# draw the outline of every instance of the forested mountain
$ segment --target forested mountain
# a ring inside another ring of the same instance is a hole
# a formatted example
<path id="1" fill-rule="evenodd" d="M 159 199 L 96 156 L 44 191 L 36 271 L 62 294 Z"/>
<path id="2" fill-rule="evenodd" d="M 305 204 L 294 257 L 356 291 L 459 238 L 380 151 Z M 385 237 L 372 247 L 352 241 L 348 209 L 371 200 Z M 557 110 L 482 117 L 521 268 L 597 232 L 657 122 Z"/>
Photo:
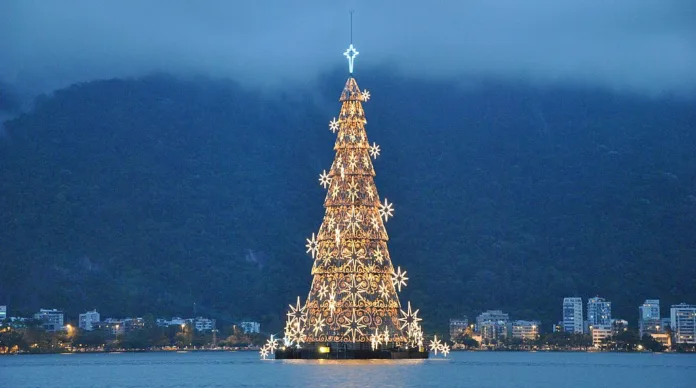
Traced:
<path id="1" fill-rule="evenodd" d="M 338 113 L 343 74 L 330 74 L 318 81 L 319 89 L 294 86 L 278 91 L 253 91 L 227 81 L 152 76 L 139 79 L 117 79 L 78 84 L 37 99 L 34 109 L 6 123 L 0 142 L 0 304 L 8 303 L 12 310 L 29 312 L 40 307 L 64 307 L 71 315 L 95 307 L 105 315 L 191 315 L 194 302 L 200 313 L 223 319 L 250 318 L 261 320 L 266 328 L 279 329 L 286 305 L 309 291 L 311 260 L 305 253 L 304 240 L 320 227 L 325 192 L 317 183 L 318 174 L 333 162 L 333 137 L 327 122 Z M 696 117 L 693 100 L 650 98 L 598 91 L 483 82 L 464 85 L 402 78 L 392 72 L 372 70 L 357 78 L 360 87 L 369 89 L 374 98 L 365 104 L 368 136 L 384 150 L 375 163 L 379 193 L 395 203 L 396 215 L 387 225 L 393 262 L 407 270 L 411 281 L 402 296 L 420 308 L 428 329 L 444 330 L 448 318 L 497 307 L 520 319 L 541 318 L 547 325 L 561 318 L 561 297 L 602 295 L 613 302 L 614 315 L 635 322 L 638 304 L 646 298 L 660 298 L 664 304 L 696 300 Z"/>

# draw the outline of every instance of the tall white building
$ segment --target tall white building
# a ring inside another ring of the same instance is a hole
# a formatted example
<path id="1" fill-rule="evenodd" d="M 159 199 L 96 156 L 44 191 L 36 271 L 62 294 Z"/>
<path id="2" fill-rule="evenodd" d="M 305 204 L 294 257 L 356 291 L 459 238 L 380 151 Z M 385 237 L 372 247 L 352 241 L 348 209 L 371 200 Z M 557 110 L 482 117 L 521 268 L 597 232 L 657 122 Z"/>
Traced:
<path id="1" fill-rule="evenodd" d="M 661 327 L 660 308 L 660 303 L 658 299 L 647 299 L 639 308 L 639 334 L 641 338 L 646 334 L 659 333 L 665 328 Z"/>
<path id="2" fill-rule="evenodd" d="M 81 314 L 79 314 L 79 321 L 78 325 L 80 329 L 87 331 L 91 331 L 95 329 L 96 323 L 100 322 L 100 314 L 96 310 L 92 310 Z"/>
<path id="3" fill-rule="evenodd" d="M 251 321 L 240 322 L 240 326 L 245 333 L 259 333 L 260 331 L 260 323 Z"/>
<path id="4" fill-rule="evenodd" d="M 55 309 L 40 309 L 40 311 L 34 314 L 34 318 L 41 321 L 45 330 L 49 332 L 53 332 L 60 331 L 64 330 L 64 316 L 63 311 Z"/>
<path id="5" fill-rule="evenodd" d="M 2 321 L 6 319 L 7 317 L 7 306 L 5 305 L 0 305 L 0 321 Z"/>
<path id="6" fill-rule="evenodd" d="M 582 298 L 578 297 L 567 297 L 563 299 L 563 321 L 562 323 L 563 331 L 568 333 L 583 334 L 583 311 Z"/>
<path id="7" fill-rule="evenodd" d="M 611 315 L 611 302 L 607 301 L 603 298 L 597 297 L 588 299 L 587 305 L 587 318 L 589 326 L 595 326 L 599 325 L 604 326 L 611 326 L 612 322 Z"/>
<path id="8" fill-rule="evenodd" d="M 671 326 L 674 337 L 674 342 L 678 344 L 696 344 L 696 305 L 690 305 L 683 303 L 676 305 L 672 305 L 670 310 L 671 322 Z"/>

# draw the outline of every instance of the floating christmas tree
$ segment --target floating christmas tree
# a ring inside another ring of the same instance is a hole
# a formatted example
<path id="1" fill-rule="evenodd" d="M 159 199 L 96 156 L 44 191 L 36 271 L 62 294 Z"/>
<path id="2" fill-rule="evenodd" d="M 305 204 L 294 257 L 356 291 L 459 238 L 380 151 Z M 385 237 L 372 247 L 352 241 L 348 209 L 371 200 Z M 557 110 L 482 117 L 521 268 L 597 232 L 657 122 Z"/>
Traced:
<path id="1" fill-rule="evenodd" d="M 387 247 L 388 237 L 385 224 L 394 214 L 393 205 L 385 198 L 381 200 L 374 182 L 375 173 L 372 162 L 380 155 L 380 147 L 375 143 L 369 143 L 365 128 L 367 122 L 362 104 L 370 99 L 370 93 L 366 90 L 361 91 L 353 75 L 353 64 L 358 52 L 352 44 L 344 54 L 348 58 L 350 74 L 339 100 L 342 104 L 338 117 L 330 121 L 329 128 L 337 137 L 334 148 L 336 152 L 331 167 L 320 174 L 319 183 L 327 192 L 324 203 L 325 215 L 319 230 L 307 239 L 307 252 L 314 261 L 312 268 L 313 281 L 306 302 L 302 303 L 299 297 L 288 313 L 284 336 L 285 353 L 276 353 L 276 358 L 312 358 L 318 354 L 330 354 L 334 351 L 355 352 L 363 351 L 362 357 L 373 357 L 376 352 L 382 355 L 397 351 L 415 357 L 428 357 L 423 348 L 423 335 L 417 310 L 413 310 L 409 302 L 406 308 L 402 308 L 398 294 L 407 283 L 407 274 L 400 266 L 394 267 Z M 275 341 L 271 340 L 266 348 L 275 346 Z M 301 357 L 298 349 L 308 349 Z"/>

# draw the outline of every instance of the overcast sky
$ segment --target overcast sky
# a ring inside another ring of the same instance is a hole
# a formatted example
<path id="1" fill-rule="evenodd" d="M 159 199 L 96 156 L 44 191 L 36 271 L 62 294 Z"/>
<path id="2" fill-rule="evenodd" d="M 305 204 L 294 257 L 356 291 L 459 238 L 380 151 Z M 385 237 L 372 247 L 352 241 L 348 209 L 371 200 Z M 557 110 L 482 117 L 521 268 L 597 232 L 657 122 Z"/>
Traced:
<path id="1" fill-rule="evenodd" d="M 547 83 L 575 83 L 649 94 L 696 92 L 696 0 L 570 0 L 332 1 L 111 0 L 1 0 L 0 5 L 0 80 L 31 92 L 46 91 L 79 81 L 126 76 L 136 76 L 155 71 L 228 77 L 253 85 L 275 86 L 284 81 L 310 82 L 319 74 L 347 65 L 342 54 L 350 40 L 348 10 L 354 9 L 354 42 L 360 53 L 356 60 L 356 74 L 375 65 L 395 66 L 404 73 L 421 77 L 497 77 Z"/>

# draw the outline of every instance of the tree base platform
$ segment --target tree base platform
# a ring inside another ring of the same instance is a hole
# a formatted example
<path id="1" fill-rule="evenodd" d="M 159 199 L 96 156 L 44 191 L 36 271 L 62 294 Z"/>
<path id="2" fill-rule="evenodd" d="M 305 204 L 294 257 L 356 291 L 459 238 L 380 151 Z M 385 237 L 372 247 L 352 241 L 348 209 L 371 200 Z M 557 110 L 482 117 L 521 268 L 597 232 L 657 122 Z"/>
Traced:
<path id="1" fill-rule="evenodd" d="M 309 344 L 300 349 L 290 347 L 283 349 L 277 349 L 275 352 L 275 359 L 299 359 L 312 360 L 316 359 L 349 360 L 392 359 L 425 359 L 429 358 L 429 352 L 419 349 L 401 349 L 399 348 L 374 350 L 370 349 L 350 348 L 342 346 L 320 345 Z"/>

